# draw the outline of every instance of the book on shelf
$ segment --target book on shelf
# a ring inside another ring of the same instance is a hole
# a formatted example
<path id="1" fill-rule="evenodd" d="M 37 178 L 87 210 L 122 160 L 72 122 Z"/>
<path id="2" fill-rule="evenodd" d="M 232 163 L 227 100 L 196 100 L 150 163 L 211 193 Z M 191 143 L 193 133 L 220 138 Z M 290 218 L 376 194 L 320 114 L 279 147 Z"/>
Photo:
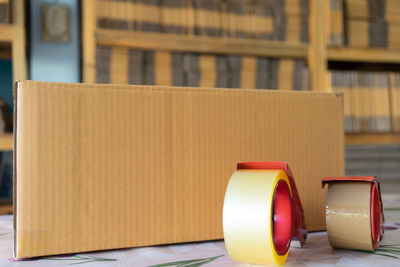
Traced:
<path id="1" fill-rule="evenodd" d="M 249 89 L 252 88 L 256 88 L 255 82 L 256 80 L 257 61 L 257 57 L 253 56 L 242 56 L 242 61 L 240 73 L 240 88 L 245 88 Z"/>
<path id="2" fill-rule="evenodd" d="M 228 88 L 240 88 L 241 80 L 241 70 L 243 66 L 242 65 L 242 57 L 237 55 L 228 55 L 227 58 L 227 72 Z"/>
<path id="3" fill-rule="evenodd" d="M 391 22 L 394 23 L 400 24 L 400 15 L 399 17 L 400 11 L 400 1 L 396 0 L 386 0 L 385 3 L 384 13 L 385 19 L 386 19 Z"/>
<path id="4" fill-rule="evenodd" d="M 374 118 L 374 114 L 372 111 L 373 99 L 371 96 L 371 87 L 374 85 L 370 83 L 370 76 L 365 72 L 358 72 L 360 73 L 353 72 L 355 75 L 355 87 L 354 89 L 356 93 L 355 95 L 357 104 L 356 109 L 356 115 L 355 117 L 358 124 L 358 128 L 360 132 L 369 132 L 373 131 L 374 127 L 373 122 Z"/>
<path id="5" fill-rule="evenodd" d="M 0 0 L 0 23 L 9 23 L 11 22 L 10 9 L 10 4 L 9 0 Z"/>
<path id="6" fill-rule="evenodd" d="M 268 88 L 269 74 L 270 73 L 269 68 L 269 59 L 264 57 L 258 57 L 257 60 L 256 79 L 256 84 L 255 88 L 259 89 Z"/>
<path id="7" fill-rule="evenodd" d="M 376 48 L 384 48 L 388 47 L 388 25 L 386 21 L 372 21 L 352 20 L 348 20 L 347 23 L 348 27 L 347 38 L 347 42 L 350 47 L 359 48 L 367 48 L 371 47 Z"/>
<path id="8" fill-rule="evenodd" d="M 306 64 L 304 60 L 285 59 L 269 58 L 259 57 L 257 60 L 256 88 L 261 89 L 269 89 L 292 90 L 309 90 L 309 80 L 308 73 Z"/>
<path id="9" fill-rule="evenodd" d="M 347 15 L 347 18 L 351 19 L 360 20 L 379 20 L 384 19 L 385 7 L 385 0 L 345 0 L 345 7 Z"/>
<path id="10" fill-rule="evenodd" d="M 345 43 L 349 46 L 351 47 L 362 48 L 368 48 L 369 46 L 368 24 L 368 22 L 366 21 L 351 20 L 347 20 L 346 24 L 347 26 L 347 34 Z"/>
<path id="11" fill-rule="evenodd" d="M 281 6 L 283 5 L 284 12 L 289 15 L 296 15 L 309 16 L 310 12 L 309 13 L 310 8 L 309 4 L 310 4 L 308 0 L 290 0 L 280 1 L 278 0 L 279 2 L 275 4 Z"/>
<path id="12" fill-rule="evenodd" d="M 229 83 L 228 66 L 228 60 L 227 56 L 223 55 L 216 55 L 216 61 L 215 59 L 216 65 L 216 75 L 217 77 L 215 87 L 220 88 L 227 88 L 229 87 Z"/>
<path id="13" fill-rule="evenodd" d="M 344 37 L 345 33 L 344 32 L 344 5 L 343 0 L 329 0 L 330 20 L 329 22 L 330 28 L 328 39 L 330 41 L 328 42 L 330 46 L 343 46 L 344 44 Z"/>
<path id="14" fill-rule="evenodd" d="M 128 81 L 129 79 L 129 84 L 144 84 L 144 71 L 143 67 L 144 63 L 144 51 L 140 49 L 130 49 L 129 54 L 129 76 Z"/>
<path id="15" fill-rule="evenodd" d="M 112 48 L 107 46 L 97 46 L 96 49 L 96 63 L 95 67 L 96 77 L 96 82 L 99 83 L 110 83 L 110 60 L 111 52 Z"/>
<path id="16" fill-rule="evenodd" d="M 344 102 L 343 101 L 344 111 L 344 129 L 346 133 L 352 132 L 353 128 L 352 104 L 351 97 L 350 85 L 349 83 L 350 77 L 350 72 L 336 71 L 332 71 L 331 74 L 331 83 L 332 91 L 336 93 L 342 93 Z"/>
<path id="17" fill-rule="evenodd" d="M 221 14 L 221 20 L 224 26 L 225 31 L 223 33 L 223 37 L 242 38 L 254 38 L 251 32 L 255 25 L 253 26 L 251 19 L 247 14 L 254 14 L 254 8 L 251 8 L 245 1 L 235 0 L 227 1 L 222 5 Z M 271 28 L 272 21 L 263 21 L 266 28 Z"/>
<path id="18" fill-rule="evenodd" d="M 274 7 L 271 2 L 267 1 L 266 0 L 265 4 L 256 1 L 250 5 L 249 3 L 248 11 L 251 11 L 247 14 L 248 20 L 248 32 L 247 36 L 250 36 L 249 40 L 253 38 L 264 40 L 279 40 L 284 38 L 281 38 L 282 24 L 281 14 L 280 14 L 274 10 Z"/>
<path id="19" fill-rule="evenodd" d="M 171 57 L 171 53 L 168 51 L 160 50 L 162 51 L 155 51 L 155 61 L 154 65 L 155 79 L 155 84 L 160 85 L 172 86 L 172 80 Z"/>
<path id="20" fill-rule="evenodd" d="M 388 41 L 387 39 L 388 44 L 388 48 L 393 50 L 398 49 L 400 48 L 400 22 L 396 22 L 398 23 L 389 23 L 388 28 Z M 399 12 L 398 14 L 400 14 Z"/>
<path id="21" fill-rule="evenodd" d="M 373 77 L 372 75 L 373 88 L 371 91 L 372 94 L 371 101 L 373 113 L 374 128 L 375 132 L 383 133 L 392 131 L 390 113 L 389 87 L 389 73 L 374 73 Z"/>
<path id="22" fill-rule="evenodd" d="M 200 77 L 201 77 L 199 65 L 199 55 L 195 53 L 184 53 L 183 56 L 183 60 L 182 65 L 183 63 L 184 79 L 184 85 L 187 86 L 191 86 L 195 87 L 199 86 L 200 82 Z"/>
<path id="23" fill-rule="evenodd" d="M 200 86 L 203 87 L 215 87 L 216 85 L 217 70 L 216 69 L 216 57 L 210 54 L 202 54 L 199 56 L 200 74 L 201 72 Z"/>
<path id="24" fill-rule="evenodd" d="M 139 30 L 147 32 L 161 32 L 162 28 L 162 13 L 161 0 L 136 0 L 136 4 L 138 8 L 138 18 Z M 128 3 L 129 5 L 129 0 Z"/>
<path id="25" fill-rule="evenodd" d="M 119 84 L 127 84 L 129 80 L 128 78 L 129 66 L 129 48 L 125 47 L 114 46 L 116 47 L 112 47 L 112 49 L 110 59 L 110 83 Z"/>
<path id="26" fill-rule="evenodd" d="M 361 132 L 360 121 L 358 117 L 359 102 L 357 98 L 358 93 L 356 89 L 355 91 L 356 85 L 356 73 L 354 72 L 349 72 L 348 75 L 344 75 L 344 78 L 346 82 L 345 84 L 350 88 L 350 100 L 351 104 L 350 109 L 352 120 L 352 124 L 351 128 L 353 132 Z"/>
<path id="27" fill-rule="evenodd" d="M 184 76 L 183 63 L 182 65 L 183 59 L 183 54 L 179 52 L 171 52 L 171 58 L 172 78 L 172 85 L 177 86 L 184 86 Z"/>
<path id="28" fill-rule="evenodd" d="M 296 59 L 298 60 L 294 60 L 294 69 L 293 71 L 288 73 L 288 77 L 292 77 L 293 82 L 293 86 L 292 87 L 288 87 L 287 90 L 311 90 L 310 71 L 306 64 L 306 60 Z"/>
<path id="29" fill-rule="evenodd" d="M 143 84 L 152 85 L 156 84 L 155 59 L 155 51 L 129 48 L 116 46 L 115 47 L 103 46 L 97 46 L 96 51 L 96 64 L 95 68 L 96 72 L 96 83 L 103 83 L 126 84 Z M 167 78 L 163 77 L 163 73 L 162 70 L 159 74 L 160 85 L 165 85 L 165 79 L 172 79 L 171 75 Z M 157 64 L 164 64 L 165 58 L 162 53 L 158 55 L 158 60 Z M 170 57 L 170 53 L 168 53 L 166 57 Z M 170 65 L 172 63 L 166 63 Z"/>
<path id="30" fill-rule="evenodd" d="M 155 75 L 155 51 L 151 50 L 144 50 L 144 57 L 143 70 L 144 68 L 143 77 L 143 84 L 146 85 L 152 85 L 156 84 Z"/>
<path id="31" fill-rule="evenodd" d="M 187 34 L 189 26 L 188 27 L 187 14 L 186 9 L 187 1 L 177 0 L 163 0 L 161 8 L 161 23 L 162 27 L 161 32 L 177 34 Z"/>

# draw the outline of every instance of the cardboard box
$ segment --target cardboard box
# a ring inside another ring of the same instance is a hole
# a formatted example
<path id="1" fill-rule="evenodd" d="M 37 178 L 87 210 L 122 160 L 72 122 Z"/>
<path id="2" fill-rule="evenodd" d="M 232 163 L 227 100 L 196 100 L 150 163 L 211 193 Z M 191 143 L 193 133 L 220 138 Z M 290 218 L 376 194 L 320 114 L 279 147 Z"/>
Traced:
<path id="1" fill-rule="evenodd" d="M 22 81 L 15 84 L 15 255 L 19 258 L 117 248 L 206 240 L 222 239 L 222 206 L 227 183 L 238 161 L 287 161 L 292 169 L 306 214 L 306 223 L 310 231 L 325 230 L 325 193 L 321 187 L 321 179 L 326 176 L 344 176 L 343 97 L 328 93 L 252 90 L 79 84 Z"/>

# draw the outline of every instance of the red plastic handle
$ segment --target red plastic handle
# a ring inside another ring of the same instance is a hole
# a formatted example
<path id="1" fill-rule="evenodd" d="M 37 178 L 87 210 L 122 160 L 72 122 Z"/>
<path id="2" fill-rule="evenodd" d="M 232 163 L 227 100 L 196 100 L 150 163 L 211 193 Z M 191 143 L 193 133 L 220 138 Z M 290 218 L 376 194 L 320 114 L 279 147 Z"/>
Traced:
<path id="1" fill-rule="evenodd" d="M 294 238 L 299 240 L 302 247 L 304 245 L 308 232 L 305 224 L 304 217 L 304 211 L 302 207 L 301 201 L 295 183 L 293 175 L 289 167 L 287 162 L 279 162 L 269 161 L 267 162 L 241 162 L 237 163 L 237 169 L 250 169 L 273 170 L 281 170 L 285 171 L 288 177 L 292 193 L 291 203 L 292 215 L 292 224 L 291 237 L 290 239 Z"/>

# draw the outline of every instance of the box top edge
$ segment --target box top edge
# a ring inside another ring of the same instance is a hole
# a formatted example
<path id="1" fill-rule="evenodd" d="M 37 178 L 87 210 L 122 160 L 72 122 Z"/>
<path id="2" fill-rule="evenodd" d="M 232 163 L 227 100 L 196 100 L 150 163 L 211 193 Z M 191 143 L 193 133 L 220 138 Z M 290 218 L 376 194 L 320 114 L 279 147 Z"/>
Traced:
<path id="1" fill-rule="evenodd" d="M 170 90 L 170 92 L 174 92 L 181 91 L 190 92 L 188 91 L 205 93 L 210 92 L 233 93 L 237 94 L 248 93 L 248 92 L 258 94 L 280 94 L 303 95 L 310 95 L 328 97 L 333 97 L 337 98 L 340 94 L 335 93 L 331 92 L 315 91 L 288 90 L 268 89 L 235 88 L 222 88 L 200 87 L 173 86 L 161 85 L 138 85 L 116 84 L 107 84 L 85 83 L 77 83 L 55 82 L 40 81 L 26 80 L 17 80 L 15 84 L 25 87 L 38 86 L 49 87 L 53 87 L 54 85 L 58 85 L 58 87 L 69 88 L 83 88 L 110 89 L 114 90 L 117 89 L 125 90 L 130 89 L 144 90 L 161 91 Z"/>

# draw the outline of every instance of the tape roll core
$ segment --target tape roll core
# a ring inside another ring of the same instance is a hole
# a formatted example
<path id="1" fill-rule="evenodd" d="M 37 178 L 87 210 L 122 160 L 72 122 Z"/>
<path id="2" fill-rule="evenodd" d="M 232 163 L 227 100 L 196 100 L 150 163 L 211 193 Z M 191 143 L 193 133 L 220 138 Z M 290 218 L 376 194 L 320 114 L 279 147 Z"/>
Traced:
<path id="1" fill-rule="evenodd" d="M 276 252 L 281 256 L 287 253 L 289 249 L 290 244 L 292 235 L 291 231 L 292 229 L 292 210 L 291 201 L 290 190 L 287 184 L 284 180 L 280 180 L 277 184 L 275 190 L 273 198 L 273 237 L 273 241 Z"/>

